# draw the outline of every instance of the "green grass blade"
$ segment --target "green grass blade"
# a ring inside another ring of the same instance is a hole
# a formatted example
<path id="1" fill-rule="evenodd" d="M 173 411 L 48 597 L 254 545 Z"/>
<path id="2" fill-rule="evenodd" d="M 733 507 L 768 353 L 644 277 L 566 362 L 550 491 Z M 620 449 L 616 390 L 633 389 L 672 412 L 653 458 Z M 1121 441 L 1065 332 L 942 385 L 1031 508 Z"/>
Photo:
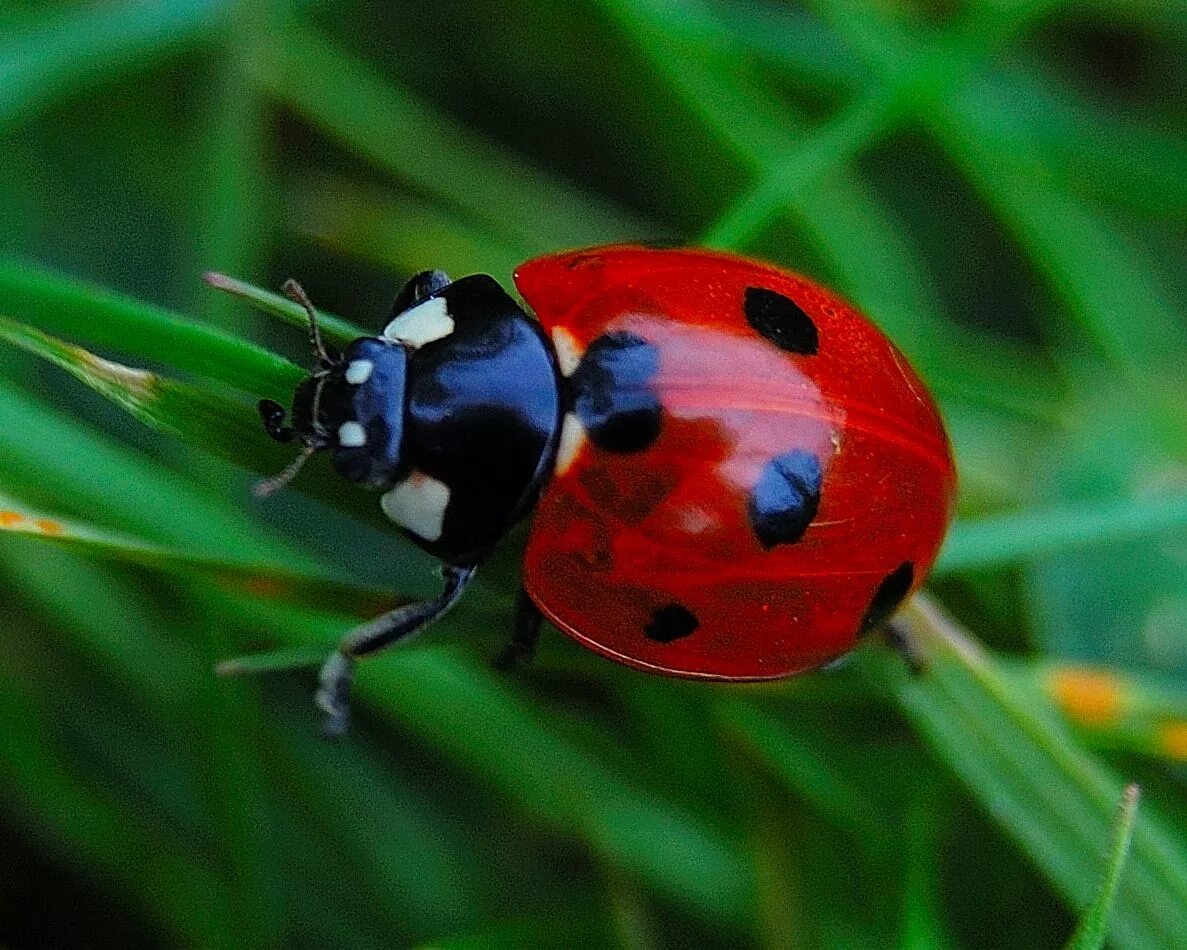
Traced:
<path id="1" fill-rule="evenodd" d="M 953 527 L 935 567 L 938 576 L 995 567 L 1087 546 L 1151 537 L 1187 528 L 1187 497 L 1170 496 L 1128 499 L 1051 509 L 1041 509 L 958 522 Z"/>
<path id="2" fill-rule="evenodd" d="M 1047 710 L 1010 684 L 985 654 L 924 599 L 917 597 L 901 616 L 907 632 L 922 650 L 928 667 L 923 675 L 912 675 L 897 667 L 887 667 L 903 710 L 929 744 L 982 805 L 1019 844 L 1072 907 L 1087 904 L 1095 890 L 1100 872 L 1093 857 L 1105 851 L 1111 838 L 1111 812 L 1124 784 L 1073 739 L 1066 728 Z M 1131 862 L 1114 909 L 1110 933 L 1126 946 L 1158 948 L 1178 947 L 1187 933 L 1187 854 L 1181 837 L 1151 810 L 1135 826 Z"/>
<path id="3" fill-rule="evenodd" d="M 439 648 L 402 651 L 399 662 L 369 664 L 357 687 L 373 706 L 498 789 L 506 798 L 557 833 L 578 838 L 603 859 L 642 878 L 668 898 L 719 923 L 738 924 L 747 918 L 753 894 L 752 874 L 735 841 L 655 791 L 644 791 L 551 726 L 523 694 L 459 657 L 442 657 Z"/>
<path id="4" fill-rule="evenodd" d="M 948 97 L 931 91 L 919 96 L 914 111 L 1037 266 L 1086 339 L 1117 367 L 1137 375 L 1155 368 L 1174 374 L 1187 350 L 1187 338 L 1165 285 L 1124 232 L 1099 210 L 1050 183 L 1050 175 L 1040 156 L 1012 155 L 1013 162 L 985 162 L 984 155 L 999 154 L 993 126 L 998 121 L 992 109 L 970 107 L 969 97 Z M 927 49 L 882 16 L 860 14 L 836 0 L 820 0 L 820 6 L 837 30 L 877 73 L 881 83 L 894 83 L 903 62 L 916 60 Z M 1041 5 L 1025 3 L 1004 16 L 1029 16 Z"/>
<path id="5" fill-rule="evenodd" d="M 318 244 L 346 256 L 406 275 L 423 269 L 428 262 L 454 276 L 474 273 L 509 274 L 536 249 L 526 242 L 494 233 L 490 227 L 473 224 L 448 208 L 386 189 L 371 188 L 343 179 L 320 177 L 297 190 L 287 213 L 291 230 Z"/>
<path id="6" fill-rule="evenodd" d="M 78 346 L 66 343 L 38 330 L 0 317 L 0 338 L 56 365 L 145 424 L 171 435 L 190 439 L 232 458 L 243 455 L 242 446 L 251 444 L 254 435 L 245 406 L 226 397 L 146 371 L 104 359 Z"/>
<path id="7" fill-rule="evenodd" d="M 1086 741 L 1107 750 L 1120 749 L 1175 763 L 1187 762 L 1187 693 L 1174 678 L 1136 671 L 1121 672 L 1103 667 L 1089 667 L 1055 661 L 1038 660 L 1003 663 L 1000 671 L 1015 683 L 1018 689 L 1032 692 L 1035 702 L 1047 703 L 1060 711 Z"/>
<path id="8" fill-rule="evenodd" d="M 1068 950 L 1099 950 L 1104 946 L 1108 932 L 1109 919 L 1120 884 L 1121 873 L 1130 849 L 1141 790 L 1136 784 L 1130 784 L 1123 793 L 1114 823 L 1112 847 L 1108 859 L 1106 870 L 1095 898 L 1083 916 L 1075 933 L 1067 945 Z"/>
<path id="9" fill-rule="evenodd" d="M 0 494 L 0 532 L 18 533 L 41 538 L 126 563 L 144 566 L 169 573 L 206 579 L 225 589 L 306 606 L 369 616 L 394 607 L 399 603 L 384 591 L 340 581 L 333 577 L 297 572 L 285 566 L 263 562 L 249 556 L 240 560 L 218 558 L 182 551 L 73 521 L 36 512 Z"/>
<path id="10" fill-rule="evenodd" d="M 823 755 L 779 719 L 740 700 L 718 704 L 722 727 L 749 751 L 753 752 L 792 792 L 852 834 L 854 840 L 859 841 L 876 851 L 887 843 L 888 820 L 872 802 L 866 790 L 852 785 Z"/>
<path id="11" fill-rule="evenodd" d="M 307 330 L 309 323 L 307 314 L 301 305 L 280 294 L 267 291 L 229 276 L 215 272 L 208 272 L 203 275 L 203 281 L 211 287 L 240 299 L 264 314 L 277 318 L 291 325 Z M 324 312 L 317 307 L 318 325 L 327 341 L 343 345 L 367 333 L 356 325 L 339 317 Z"/>
<path id="12" fill-rule="evenodd" d="M 144 68 L 166 55 L 173 55 L 215 35 L 228 24 L 233 3 L 223 0 L 175 0 L 154 4 L 125 3 L 77 8 L 78 13 L 56 10 L 54 16 L 38 15 L 35 21 L 31 16 L 25 29 L 13 29 L 11 23 L 0 48 L 0 126 L 4 126 L 69 93 L 101 81 L 110 82 L 121 75 Z"/>
<path id="13" fill-rule="evenodd" d="M 360 60 L 349 56 L 326 36 L 309 27 L 293 26 L 283 34 L 276 56 L 259 64 L 258 80 L 282 102 L 368 160 L 403 181 L 436 196 L 443 205 L 454 207 L 488 224 L 494 232 L 511 237 L 538 252 L 649 233 L 641 221 L 552 178 L 548 173 L 516 159 L 426 105 Z"/>
<path id="14" fill-rule="evenodd" d="M 160 308 L 23 263 L 0 260 L 0 312 L 46 331 L 74 338 L 94 347 L 107 348 L 142 359 L 166 364 L 174 369 L 217 380 L 250 391 L 290 391 L 300 377 L 299 370 L 283 358 L 239 338 Z"/>

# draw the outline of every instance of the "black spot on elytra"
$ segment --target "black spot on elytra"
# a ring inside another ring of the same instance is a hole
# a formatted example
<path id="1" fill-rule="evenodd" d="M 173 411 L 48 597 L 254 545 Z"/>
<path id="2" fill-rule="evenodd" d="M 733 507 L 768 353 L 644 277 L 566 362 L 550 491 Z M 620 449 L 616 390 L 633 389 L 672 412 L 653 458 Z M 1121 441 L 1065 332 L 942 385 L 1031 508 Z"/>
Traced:
<path id="1" fill-rule="evenodd" d="M 908 560 L 884 578 L 875 591 L 859 627 L 858 636 L 865 636 L 880 627 L 893 615 L 908 593 L 914 581 L 913 564 Z"/>
<path id="2" fill-rule="evenodd" d="M 617 330 L 597 338 L 591 343 L 570 380 L 572 407 L 593 443 L 602 449 L 623 453 L 638 452 L 650 446 L 658 436 L 661 428 L 661 401 L 652 386 L 652 380 L 658 370 L 659 356 L 655 347 L 636 334 Z"/>
<path id="3" fill-rule="evenodd" d="M 813 453 L 796 449 L 771 459 L 764 467 L 749 499 L 748 512 L 752 528 L 762 545 L 767 548 L 798 541 L 817 514 L 821 494 L 822 472 L 818 458 Z"/>
<path id="4" fill-rule="evenodd" d="M 814 355 L 818 352 L 819 339 L 816 325 L 800 306 L 783 294 L 762 287 L 747 287 L 744 296 L 744 311 L 751 328 L 783 350 L 803 355 Z"/>
<path id="5" fill-rule="evenodd" d="M 678 604 L 671 604 L 655 610 L 650 623 L 643 629 L 646 637 L 652 641 L 667 644 L 690 635 L 699 627 L 700 623 L 696 616 L 686 608 Z"/>

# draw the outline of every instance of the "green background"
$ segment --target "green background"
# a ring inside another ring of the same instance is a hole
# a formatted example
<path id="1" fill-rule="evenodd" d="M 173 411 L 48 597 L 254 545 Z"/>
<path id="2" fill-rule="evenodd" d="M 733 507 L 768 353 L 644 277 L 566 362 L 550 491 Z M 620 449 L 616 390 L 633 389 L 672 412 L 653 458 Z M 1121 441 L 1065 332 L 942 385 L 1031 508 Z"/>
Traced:
<path id="1" fill-rule="evenodd" d="M 1187 229 L 1187 6 L 1177 0 L 621 0 L 266 4 L 231 0 L 5 4 L 0 11 L 0 314 L 0 503 L 0 637 L 0 942 L 13 946 L 372 947 L 1032 947 L 1098 943 L 1103 925 L 1122 947 L 1187 946 Z M 318 739 L 310 668 L 216 680 L 215 662 L 265 650 L 304 660 L 391 595 L 424 596 L 437 585 L 432 563 L 381 526 L 372 501 L 336 486 L 320 460 L 287 493 L 259 503 L 249 484 L 288 460 L 252 420 L 255 397 L 287 398 L 308 359 L 292 307 L 222 296 L 200 280 L 212 268 L 268 289 L 296 276 L 320 306 L 374 331 L 402 278 L 426 266 L 507 279 L 516 263 L 544 250 L 639 238 L 685 241 L 748 252 L 808 273 L 852 298 L 901 345 L 933 388 L 950 426 L 962 478 L 959 516 L 931 586 L 949 619 L 920 603 L 904 615 L 929 663 L 915 678 L 884 647 L 866 647 L 840 670 L 765 687 L 710 686 L 657 679 L 600 660 L 549 629 L 534 667 L 511 677 L 487 668 L 506 634 L 522 530 L 433 637 L 361 669 L 354 732 L 341 744 Z M 1136 824 L 1112 819 L 1126 781 L 1143 786 Z M 157 375 L 123 373 L 36 330 Z M 36 536 L 41 516 L 63 520 L 55 543 Z M 1111 907 L 1106 867 L 1122 870 Z"/>

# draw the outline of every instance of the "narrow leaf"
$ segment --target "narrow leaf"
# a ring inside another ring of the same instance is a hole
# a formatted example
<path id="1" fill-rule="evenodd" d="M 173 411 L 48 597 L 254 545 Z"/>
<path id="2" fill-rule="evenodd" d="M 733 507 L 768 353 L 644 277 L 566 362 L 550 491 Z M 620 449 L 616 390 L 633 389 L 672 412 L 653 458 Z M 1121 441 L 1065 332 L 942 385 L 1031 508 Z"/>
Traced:
<path id="1" fill-rule="evenodd" d="M 1100 874 L 1093 857 L 1105 850 L 1111 838 L 1111 812 L 1124 784 L 1098 760 L 1080 746 L 1062 723 L 1027 692 L 1020 692 L 968 638 L 924 598 L 917 596 L 900 616 L 904 629 L 926 658 L 926 672 L 916 676 L 888 663 L 883 670 L 895 687 L 902 708 L 941 761 L 946 763 L 987 811 L 1013 837 L 1071 906 L 1081 906 L 1090 900 Z M 1116 901 L 1109 931 L 1120 944 L 1137 947 L 1178 947 L 1187 933 L 1187 852 L 1180 838 L 1155 813 L 1147 812 L 1135 826 L 1131 864 Z"/>
<path id="2" fill-rule="evenodd" d="M 303 329 L 308 326 L 308 316 L 300 305 L 284 296 L 264 290 L 221 273 L 208 272 L 203 275 L 203 280 L 211 287 L 241 299 L 261 312 Z M 364 330 L 346 320 L 323 312 L 318 307 L 318 325 L 325 337 L 332 342 L 344 344 L 367 334 Z"/>
<path id="3" fill-rule="evenodd" d="M 50 517 L 0 495 L 0 531 L 30 535 L 81 549 L 93 554 L 174 574 L 205 576 L 227 589 L 253 596 L 287 601 L 297 604 L 368 616 L 397 606 L 400 602 L 384 591 L 343 582 L 331 577 L 299 573 L 280 565 L 263 563 L 250 557 L 237 561 L 184 552 L 59 517 Z"/>
<path id="4" fill-rule="evenodd" d="M 1109 918 L 1119 889 L 1121 873 L 1130 849 L 1141 790 L 1136 784 L 1131 784 L 1124 790 L 1114 822 L 1112 847 L 1105 872 L 1096 895 L 1067 946 L 1069 950 L 1099 950 L 1104 946 L 1108 931 Z"/>
<path id="5" fill-rule="evenodd" d="M 172 312 L 20 262 L 0 260 L 0 312 L 46 330 L 85 342 L 89 346 L 112 349 L 145 360 L 166 363 L 173 369 L 216 380 L 250 391 L 290 391 L 299 379 L 299 370 L 286 360 L 254 344 Z"/>
<path id="6" fill-rule="evenodd" d="M 952 574 L 1033 559 L 1081 547 L 1125 541 L 1187 529 L 1187 497 L 1170 496 L 1124 499 L 1056 508 L 1041 509 L 958 522 L 953 527 L 936 566 L 937 574 Z"/>

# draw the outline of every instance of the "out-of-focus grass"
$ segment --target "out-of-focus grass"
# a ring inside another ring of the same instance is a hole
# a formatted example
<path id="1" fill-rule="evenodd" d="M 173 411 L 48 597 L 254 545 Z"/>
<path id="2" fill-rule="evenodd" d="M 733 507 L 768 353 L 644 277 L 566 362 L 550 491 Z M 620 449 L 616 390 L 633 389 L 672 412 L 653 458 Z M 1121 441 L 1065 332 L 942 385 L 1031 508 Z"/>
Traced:
<path id="1" fill-rule="evenodd" d="M 0 17 L 0 338 L 0 572 L 4 585 L 0 839 L 21 842 L 20 857 L 0 860 L 0 941 L 11 944 L 246 946 L 1054 946 L 1059 944 L 1176 947 L 1187 941 L 1187 554 L 1184 300 L 1187 10 L 1178 2 L 769 3 L 764 0 L 597 0 L 509 5 L 497 15 L 461 2 L 298 4 L 195 3 L 30 4 Z M 873 646 L 841 669 L 762 688 L 713 687 L 655 679 L 605 663 L 552 634 L 532 671 L 509 679 L 485 668 L 509 620 L 519 533 L 436 635 L 361 670 L 358 725 L 348 744 L 317 741 L 309 672 L 216 681 L 215 662 L 258 651 L 305 658 L 390 595 L 422 595 L 434 585 L 427 559 L 381 530 L 371 504 L 313 465 L 288 494 L 262 506 L 248 495 L 249 472 L 275 471 L 287 458 L 256 429 L 252 399 L 286 397 L 305 357 L 296 308 L 257 289 L 296 275 L 325 310 L 373 327 L 402 276 L 431 265 L 506 277 L 530 253 L 599 241 L 674 236 L 765 256 L 836 285 L 890 332 L 933 385 L 950 423 L 963 478 L 960 517 L 937 570 L 937 589 L 965 630 L 923 601 L 904 614 L 931 660 L 918 678 Z M 201 285 L 210 269 L 244 278 L 242 305 Z M 1114 803 L 1130 779 L 1142 781 L 1142 811 L 1113 824 Z"/>

